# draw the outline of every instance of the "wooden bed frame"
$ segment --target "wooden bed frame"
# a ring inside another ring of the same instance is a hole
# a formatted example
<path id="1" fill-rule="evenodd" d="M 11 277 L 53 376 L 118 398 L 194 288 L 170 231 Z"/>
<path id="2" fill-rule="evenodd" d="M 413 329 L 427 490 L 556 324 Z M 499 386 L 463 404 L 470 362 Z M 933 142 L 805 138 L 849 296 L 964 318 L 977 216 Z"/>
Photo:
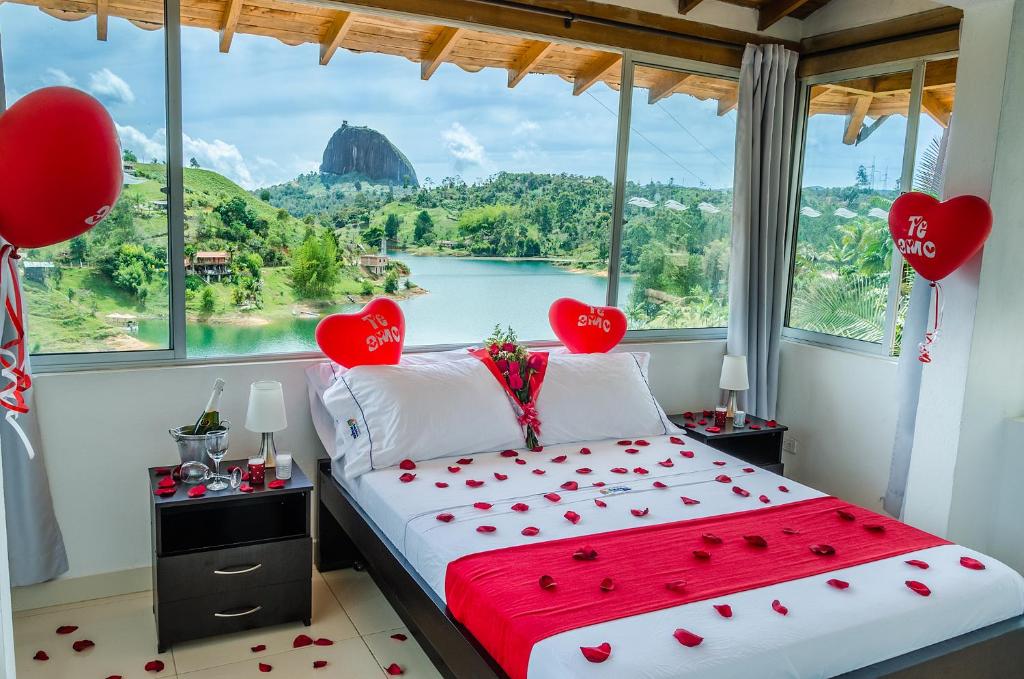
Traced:
<path id="1" fill-rule="evenodd" d="M 316 478 L 318 503 L 315 563 L 320 572 L 349 567 L 366 568 L 380 589 L 442 675 L 449 679 L 508 679 L 506 674 L 463 626 L 452 617 L 445 605 L 352 497 L 332 476 L 329 457 L 319 460 Z M 842 679 L 865 679 L 879 677 L 900 679 L 1001 679 L 1024 675 L 1024 619 L 1023 615 L 842 675 Z"/>

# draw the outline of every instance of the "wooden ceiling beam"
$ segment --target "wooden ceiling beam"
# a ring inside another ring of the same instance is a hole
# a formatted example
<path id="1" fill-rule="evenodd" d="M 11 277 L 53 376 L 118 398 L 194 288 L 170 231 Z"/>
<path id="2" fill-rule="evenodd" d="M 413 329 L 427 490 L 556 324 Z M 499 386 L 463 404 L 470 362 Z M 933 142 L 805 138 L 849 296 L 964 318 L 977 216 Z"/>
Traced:
<path id="1" fill-rule="evenodd" d="M 758 9 L 758 30 L 762 32 L 805 4 L 809 0 L 771 0 Z"/>
<path id="2" fill-rule="evenodd" d="M 700 5 L 703 0 L 679 0 L 678 11 L 679 14 L 685 15 L 699 5 Z"/>
<path id="3" fill-rule="evenodd" d="M 103 41 L 107 41 L 108 29 L 109 5 L 108 0 L 97 0 L 96 18 L 97 24 L 97 39 Z"/>
<path id="4" fill-rule="evenodd" d="M 948 127 L 951 119 L 952 110 L 932 92 L 925 90 L 922 94 L 922 107 L 925 112 L 944 128 Z"/>
<path id="5" fill-rule="evenodd" d="M 738 101 L 738 86 L 737 89 L 731 93 L 720 98 L 718 102 L 717 114 L 719 117 L 724 116 L 737 107 Z"/>
<path id="6" fill-rule="evenodd" d="M 430 46 L 421 61 L 421 80 L 428 80 L 451 53 L 460 37 L 464 33 L 465 29 L 446 26 L 442 28 L 438 36 Z"/>
<path id="7" fill-rule="evenodd" d="M 648 104 L 652 105 L 674 93 L 678 87 L 694 76 L 690 73 L 674 72 L 670 72 L 649 89 Z"/>
<path id="8" fill-rule="evenodd" d="M 863 125 L 864 120 L 871 106 L 873 97 L 869 95 L 866 95 L 855 98 L 850 107 L 850 111 L 843 139 L 843 143 L 847 145 L 854 145 L 857 141 L 858 136 Z"/>
<path id="9" fill-rule="evenodd" d="M 320 45 L 320 58 L 319 63 L 322 65 L 327 65 L 351 28 L 353 22 L 355 17 L 355 13 L 344 11 L 339 11 L 335 17 L 326 35 Z"/>
<path id="10" fill-rule="evenodd" d="M 242 7 L 242 0 L 228 0 L 224 12 L 221 22 L 219 50 L 223 53 L 228 53 L 236 30 Z"/>
<path id="11" fill-rule="evenodd" d="M 545 41 L 534 41 L 527 48 L 515 61 L 511 68 L 508 71 L 508 87 L 513 88 L 519 84 L 530 72 L 554 47 L 553 43 Z"/>
<path id="12" fill-rule="evenodd" d="M 605 53 L 595 59 L 575 75 L 573 82 L 573 96 L 579 96 L 594 84 L 608 71 L 621 63 L 622 55 L 613 53 Z"/>

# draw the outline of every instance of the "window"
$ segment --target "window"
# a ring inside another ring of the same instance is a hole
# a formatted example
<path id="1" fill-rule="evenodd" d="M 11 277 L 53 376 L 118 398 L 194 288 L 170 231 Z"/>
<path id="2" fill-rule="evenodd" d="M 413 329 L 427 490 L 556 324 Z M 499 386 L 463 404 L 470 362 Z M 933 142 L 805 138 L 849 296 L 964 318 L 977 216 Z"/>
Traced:
<path id="1" fill-rule="evenodd" d="M 737 81 L 644 65 L 636 65 L 634 72 L 618 298 L 633 329 L 722 328 L 728 324 L 728 279 L 736 125 Z"/>
<path id="2" fill-rule="evenodd" d="M 896 349 L 912 276 L 897 253 L 895 262 L 887 221 L 890 204 L 905 190 L 921 190 L 937 194 L 941 188 L 941 169 L 955 88 L 956 59 L 917 65 L 904 70 L 873 73 L 861 77 L 841 80 L 818 79 L 807 84 L 808 117 L 806 122 L 791 294 L 788 327 L 797 331 L 797 336 L 828 342 L 830 337 L 854 343 L 869 350 L 891 354 Z M 910 109 L 917 80 L 921 89 L 923 114 Z"/>
<path id="3" fill-rule="evenodd" d="M 36 7 L 5 3 L 0 8 L 0 29 L 3 33 L 3 63 L 8 106 L 27 93 L 50 84 L 77 87 L 97 97 L 113 115 L 122 144 L 125 186 L 110 216 L 91 231 L 67 243 L 23 252 L 21 261 L 23 286 L 29 319 L 31 352 L 38 354 L 169 349 L 169 290 L 167 268 L 168 232 L 166 180 L 166 150 L 161 136 L 165 128 L 164 39 L 159 20 L 150 13 L 145 30 L 121 18 L 110 17 L 105 29 L 106 41 L 97 40 L 98 27 L 94 21 L 65 21 L 43 13 Z M 63 11 L 66 18 L 83 18 L 72 11 Z M 60 186 L 54 186 L 53 200 L 60 200 Z"/>

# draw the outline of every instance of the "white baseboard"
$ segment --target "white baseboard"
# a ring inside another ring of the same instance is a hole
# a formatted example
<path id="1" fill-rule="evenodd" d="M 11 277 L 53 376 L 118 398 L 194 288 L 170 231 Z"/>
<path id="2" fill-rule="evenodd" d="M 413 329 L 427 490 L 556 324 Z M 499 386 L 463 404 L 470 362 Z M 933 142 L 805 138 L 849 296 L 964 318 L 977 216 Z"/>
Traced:
<path id="1" fill-rule="evenodd" d="M 30 586 L 12 588 L 13 611 L 18 612 L 34 609 L 138 592 L 152 590 L 152 568 L 147 566 L 137 568 L 79 577 L 61 578 Z"/>

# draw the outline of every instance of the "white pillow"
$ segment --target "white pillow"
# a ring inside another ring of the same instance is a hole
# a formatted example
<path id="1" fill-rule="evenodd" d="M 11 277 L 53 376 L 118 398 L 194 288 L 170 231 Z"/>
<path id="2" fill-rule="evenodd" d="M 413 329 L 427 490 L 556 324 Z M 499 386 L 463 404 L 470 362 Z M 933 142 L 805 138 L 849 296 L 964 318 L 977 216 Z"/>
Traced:
<path id="1" fill-rule="evenodd" d="M 604 354 L 552 354 L 537 402 L 538 415 L 541 421 L 540 443 L 544 445 L 613 438 L 662 435 L 674 430 L 654 396 L 647 381 L 648 353 L 617 352 Z"/>
<path id="2" fill-rule="evenodd" d="M 345 477 L 354 478 L 370 470 L 390 467 L 407 458 L 416 461 L 448 456 L 523 447 L 524 435 L 505 392 L 479 359 L 468 356 L 463 360 L 389 366 L 358 366 L 339 374 L 334 385 L 324 392 L 323 403 L 336 424 L 335 451 L 330 451 L 333 457 L 344 455 Z"/>

